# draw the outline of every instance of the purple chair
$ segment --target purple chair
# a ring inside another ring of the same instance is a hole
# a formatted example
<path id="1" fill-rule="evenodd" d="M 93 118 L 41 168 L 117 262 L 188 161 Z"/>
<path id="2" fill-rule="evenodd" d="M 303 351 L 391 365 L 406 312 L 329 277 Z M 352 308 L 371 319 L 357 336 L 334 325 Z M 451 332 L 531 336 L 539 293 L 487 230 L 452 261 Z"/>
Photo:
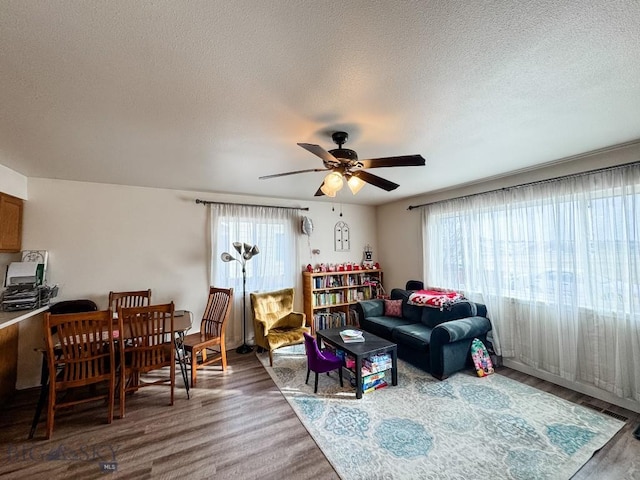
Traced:
<path id="1" fill-rule="evenodd" d="M 310 371 L 315 371 L 315 380 L 314 393 L 317 393 L 318 381 L 318 373 L 328 373 L 334 370 L 338 370 L 341 388 L 343 385 L 342 368 L 343 360 L 327 350 L 321 351 L 318 346 L 315 337 L 304 332 L 305 347 L 307 358 L 307 372 L 305 384 L 308 384 Z"/>

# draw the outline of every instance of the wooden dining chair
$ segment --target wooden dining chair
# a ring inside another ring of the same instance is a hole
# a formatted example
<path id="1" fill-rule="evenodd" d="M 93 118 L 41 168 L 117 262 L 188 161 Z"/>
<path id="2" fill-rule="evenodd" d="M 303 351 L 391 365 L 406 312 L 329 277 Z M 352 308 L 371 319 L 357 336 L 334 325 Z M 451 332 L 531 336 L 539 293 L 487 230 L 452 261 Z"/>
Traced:
<path id="1" fill-rule="evenodd" d="M 34 349 L 42 355 L 41 380 L 40 394 L 29 434 L 27 439 L 32 439 L 34 435 L 38 425 L 42 410 L 47 402 L 48 395 L 49 369 L 47 351 L 46 346 Z M 55 315 L 59 314 L 76 313 L 92 311 L 97 311 L 98 307 L 96 303 L 87 299 L 80 299 L 78 300 L 70 300 L 58 302 L 49 306 L 48 312 Z M 58 359 L 62 356 L 62 352 L 58 345 L 54 349 L 54 356 Z M 57 364 L 57 369 L 61 371 L 63 362 Z"/>
<path id="2" fill-rule="evenodd" d="M 174 303 L 166 304 L 125 308 L 127 307 L 118 307 L 118 318 L 120 345 L 120 366 L 119 389 L 120 419 L 125 417 L 125 397 L 127 392 L 136 391 L 143 387 L 155 385 L 162 385 L 170 387 L 170 405 L 174 405 L 175 375 L 175 352 Z M 141 375 L 164 368 L 169 367 L 169 377 L 145 381 Z"/>
<path id="3" fill-rule="evenodd" d="M 210 287 L 208 299 L 201 323 L 199 332 L 191 334 L 185 336 L 182 344 L 186 354 L 190 357 L 191 369 L 191 388 L 195 387 L 197 379 L 197 369 L 220 361 L 223 372 L 226 368 L 227 364 L 225 341 L 226 324 L 229 318 L 233 299 L 233 289 Z"/>
<path id="4" fill-rule="evenodd" d="M 115 354 L 111 312 L 107 310 L 87 312 L 62 314 L 45 313 L 44 318 L 48 367 L 50 374 L 47 413 L 47 426 L 46 439 L 52 438 L 55 414 L 59 409 L 97 400 L 107 400 L 107 423 L 112 423 L 115 397 Z M 87 386 L 93 386 L 99 383 L 106 383 L 108 387 L 106 393 L 90 388 L 88 395 L 80 398 L 57 399 L 60 392 Z"/>
<path id="5" fill-rule="evenodd" d="M 128 308 L 146 306 L 150 305 L 151 299 L 151 290 L 133 291 L 127 291 L 117 292 L 111 291 L 109 294 L 109 308 L 115 313 L 117 313 L 119 307 Z"/>

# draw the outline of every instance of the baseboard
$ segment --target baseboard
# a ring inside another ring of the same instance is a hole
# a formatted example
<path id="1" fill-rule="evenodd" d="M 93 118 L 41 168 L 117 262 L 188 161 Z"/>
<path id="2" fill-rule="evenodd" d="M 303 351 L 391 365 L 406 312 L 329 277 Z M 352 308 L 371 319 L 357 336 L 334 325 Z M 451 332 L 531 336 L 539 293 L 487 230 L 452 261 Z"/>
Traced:
<path id="1" fill-rule="evenodd" d="M 584 384 L 580 382 L 573 382 L 562 378 L 556 375 L 541 371 L 517 361 L 503 358 L 503 365 L 507 367 L 549 382 L 589 396 L 618 406 L 627 409 L 636 413 L 640 413 L 640 403 L 618 397 L 609 392 L 603 390 L 593 386 Z"/>

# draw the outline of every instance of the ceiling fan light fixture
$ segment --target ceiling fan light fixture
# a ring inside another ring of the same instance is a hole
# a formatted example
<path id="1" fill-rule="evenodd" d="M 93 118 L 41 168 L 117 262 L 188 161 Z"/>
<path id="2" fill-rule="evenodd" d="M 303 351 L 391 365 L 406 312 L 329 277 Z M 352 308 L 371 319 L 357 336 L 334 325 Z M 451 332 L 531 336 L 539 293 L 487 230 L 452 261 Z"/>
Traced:
<path id="1" fill-rule="evenodd" d="M 365 186 L 366 182 L 363 181 L 359 178 L 353 175 L 348 179 L 347 183 L 353 195 L 355 195 Z"/>
<path id="2" fill-rule="evenodd" d="M 346 180 L 353 195 L 357 194 L 366 183 L 389 192 L 401 186 L 391 181 L 368 172 L 368 169 L 392 167 L 425 166 L 425 160 L 420 154 L 365 159 L 360 161 L 355 151 L 343 147 L 348 138 L 348 133 L 341 131 L 336 131 L 331 135 L 338 148 L 327 151 L 319 145 L 306 143 L 296 144 L 322 160 L 324 168 L 316 168 L 293 171 L 259 177 L 259 180 L 309 172 L 330 172 L 325 178 L 320 188 L 315 192 L 314 197 L 325 195 L 335 197 L 337 192 L 342 189 Z"/>
<path id="3" fill-rule="evenodd" d="M 336 195 L 336 191 L 330 188 L 324 183 L 323 184 L 320 188 L 321 192 L 325 195 L 329 197 L 335 197 Z"/>
<path id="4" fill-rule="evenodd" d="M 343 188 L 343 177 L 341 173 L 334 171 L 325 176 L 323 186 L 329 193 L 321 189 L 325 195 L 329 196 L 334 197 L 337 192 Z"/>

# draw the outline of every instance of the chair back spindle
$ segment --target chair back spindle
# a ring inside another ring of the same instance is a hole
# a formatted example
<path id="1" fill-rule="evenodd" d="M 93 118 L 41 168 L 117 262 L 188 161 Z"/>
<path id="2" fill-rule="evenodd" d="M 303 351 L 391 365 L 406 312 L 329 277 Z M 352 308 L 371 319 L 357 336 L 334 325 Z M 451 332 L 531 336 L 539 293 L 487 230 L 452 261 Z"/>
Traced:
<path id="1" fill-rule="evenodd" d="M 109 308 L 111 308 L 114 313 L 117 313 L 119 307 L 126 308 L 149 306 L 151 302 L 151 289 L 146 290 L 136 291 L 127 291 L 117 292 L 111 291 L 109 294 Z"/>
<path id="2" fill-rule="evenodd" d="M 210 293 L 205 311 L 201 323 L 201 333 L 206 337 L 223 337 L 226 329 L 226 322 L 231 305 L 232 296 L 228 290 L 222 289 L 214 289 Z"/>

